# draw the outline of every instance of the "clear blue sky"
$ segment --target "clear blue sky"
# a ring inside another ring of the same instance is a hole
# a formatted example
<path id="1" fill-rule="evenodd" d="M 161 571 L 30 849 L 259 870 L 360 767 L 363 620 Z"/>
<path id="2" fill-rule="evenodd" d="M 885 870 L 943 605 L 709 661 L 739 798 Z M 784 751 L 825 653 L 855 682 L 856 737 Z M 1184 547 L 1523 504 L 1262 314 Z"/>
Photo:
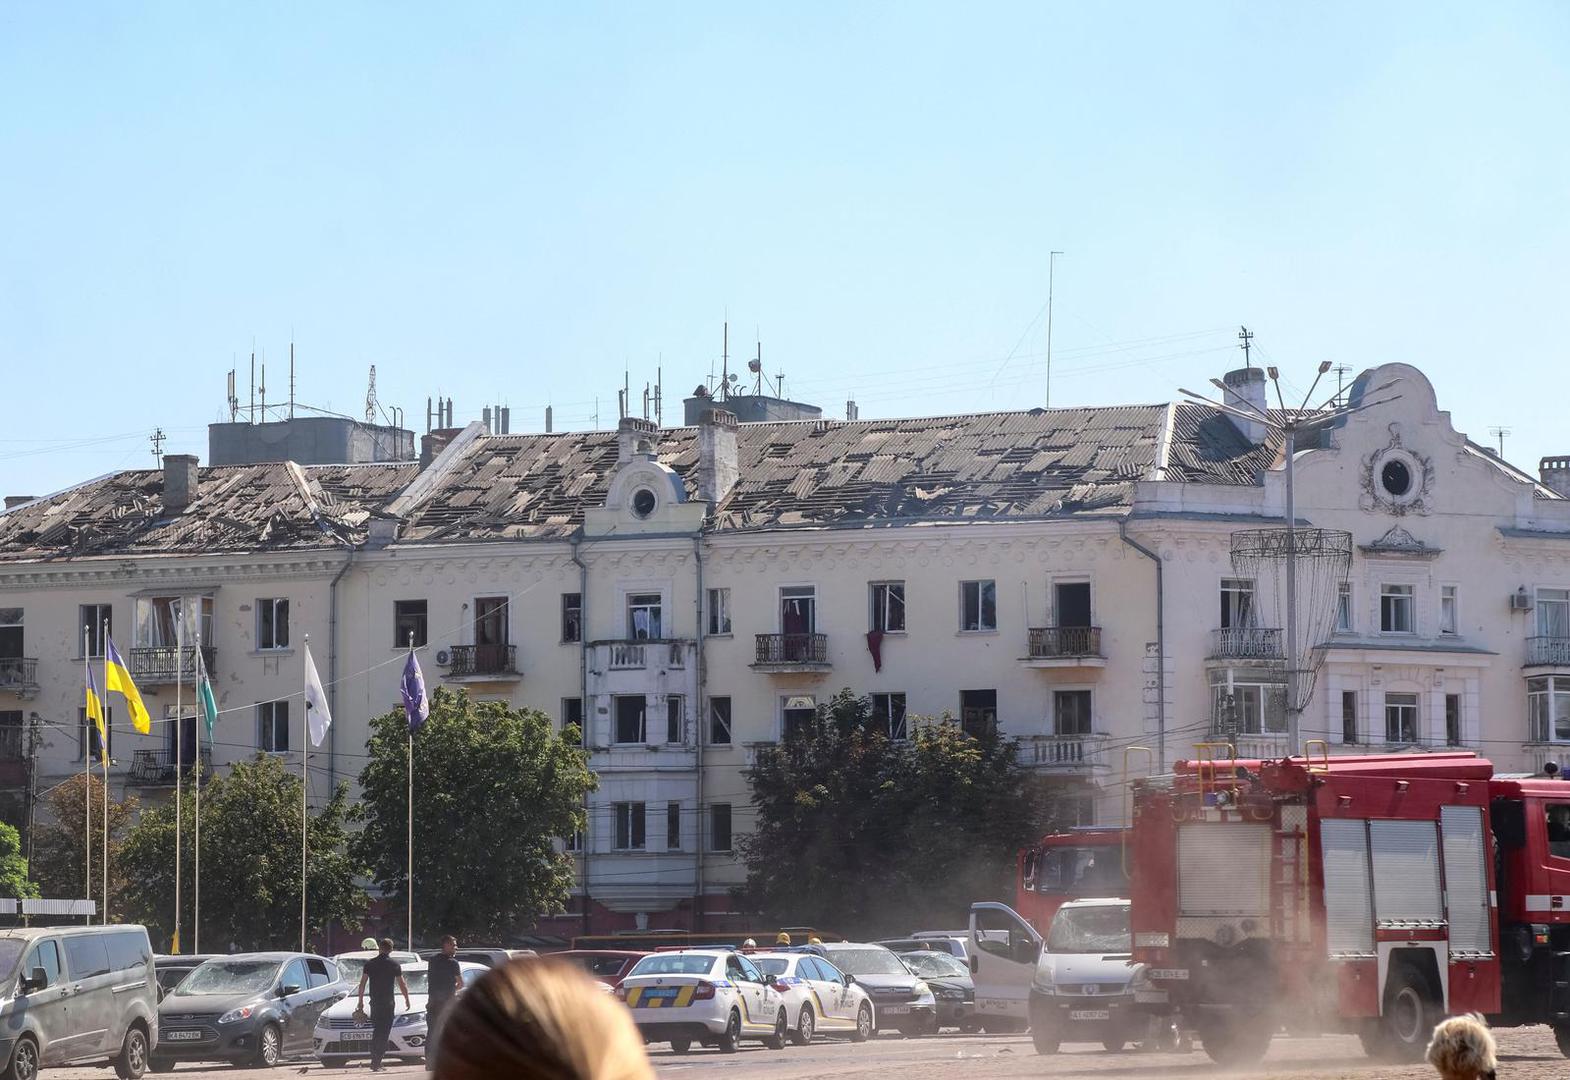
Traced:
<path id="1" fill-rule="evenodd" d="M 540 428 L 548 401 L 562 426 L 612 425 L 624 365 L 639 388 L 662 360 L 671 399 L 690 391 L 717 361 L 723 318 L 742 357 L 760 332 L 768 371 L 785 371 L 787 391 L 839 413 L 854 394 L 865 417 L 1040 405 L 1049 249 L 1058 248 L 1054 404 L 1165 400 L 1231 365 L 1239 322 L 1297 385 L 1322 358 L 1354 368 L 1396 359 L 1425 368 L 1460 428 L 1485 441 L 1490 425 L 1511 426 L 1506 456 L 1532 468 L 1540 454 L 1567 451 L 1570 199 L 1570 9 L 1561 4 L 1042 4 L 73 4 L 51 1 L 0 6 L 0 363 L 8 408 L 0 434 L 0 492 L 40 494 L 115 468 L 152 464 L 146 435 L 161 425 L 171 450 L 206 454 L 205 424 L 222 416 L 227 368 L 265 349 L 270 401 L 286 396 L 288 341 L 298 343 L 300 400 L 358 414 L 373 362 L 381 397 L 421 428 L 427 394 L 452 395 L 461 421 L 498 398 L 512 405 L 514 430 Z"/>

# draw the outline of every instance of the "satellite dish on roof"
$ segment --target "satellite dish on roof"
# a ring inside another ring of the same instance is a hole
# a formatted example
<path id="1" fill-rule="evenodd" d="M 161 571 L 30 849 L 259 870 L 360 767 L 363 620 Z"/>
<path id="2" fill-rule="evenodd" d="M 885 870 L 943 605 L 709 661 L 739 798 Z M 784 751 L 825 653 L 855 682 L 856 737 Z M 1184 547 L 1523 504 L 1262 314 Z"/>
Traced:
<path id="1" fill-rule="evenodd" d="M 729 373 L 727 378 L 730 383 L 734 383 L 738 381 L 739 377 L 736 373 Z"/>
<path id="2" fill-rule="evenodd" d="M 748 362 L 748 370 L 754 374 L 761 372 L 761 362 L 757 359 L 753 359 Z"/>

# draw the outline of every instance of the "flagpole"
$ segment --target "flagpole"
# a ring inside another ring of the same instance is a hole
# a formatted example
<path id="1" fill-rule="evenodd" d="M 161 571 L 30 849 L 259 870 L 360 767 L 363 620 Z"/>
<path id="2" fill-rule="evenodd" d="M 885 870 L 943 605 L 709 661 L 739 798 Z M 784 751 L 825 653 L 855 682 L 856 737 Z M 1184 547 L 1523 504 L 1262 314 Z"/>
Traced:
<path id="1" fill-rule="evenodd" d="M 84 810 L 85 899 L 91 900 L 92 879 L 91 838 L 91 741 L 89 735 L 89 725 L 93 720 L 88 714 L 90 710 L 91 679 L 90 666 L 91 623 L 84 625 L 83 651 L 84 667 L 84 721 L 82 727 L 85 805 Z M 92 924 L 92 916 L 90 912 L 86 917 L 88 926 Z M 100 711 L 104 707 L 100 698 Z"/>
<path id="2" fill-rule="evenodd" d="M 413 844 L 414 840 L 413 827 L 414 816 L 413 811 L 413 727 L 406 724 L 408 731 L 407 847 L 407 858 L 408 862 L 406 884 L 407 906 L 407 917 L 406 934 L 408 951 L 413 952 L 412 929 L 413 905 Z M 413 658 L 413 641 L 414 635 L 412 630 L 408 636 L 410 658 Z"/>
<path id="3" fill-rule="evenodd" d="M 100 755 L 105 789 L 103 802 L 102 877 L 103 882 L 101 923 L 107 926 L 109 915 L 109 866 L 108 861 L 109 839 L 109 808 L 110 797 L 109 772 L 111 716 L 107 705 L 108 681 L 108 647 L 109 619 L 104 619 L 102 625 L 104 648 L 104 680 L 101 703 L 101 711 L 103 715 L 103 736 Z"/>
<path id="4" fill-rule="evenodd" d="M 173 775 L 175 780 L 174 916 L 171 952 L 177 956 L 180 952 L 182 851 L 181 850 L 182 828 L 181 801 L 183 782 L 183 749 L 182 745 L 183 717 L 181 709 L 183 665 L 183 631 L 186 615 L 186 600 L 182 599 L 179 606 L 179 615 L 176 627 L 176 686 Z"/>
<path id="5" fill-rule="evenodd" d="M 193 889 L 192 954 L 199 954 L 200 871 L 200 801 L 202 764 L 200 758 L 202 697 L 201 682 L 205 669 L 202 659 L 200 629 L 196 634 L 197 687 L 195 695 L 197 723 L 196 737 L 195 792 L 194 878 Z"/>
<path id="6" fill-rule="evenodd" d="M 309 664 L 309 636 L 306 632 L 304 639 L 306 662 L 302 667 L 302 790 L 301 915 L 301 952 L 307 951 L 307 897 L 306 893 L 307 879 L 308 824 L 308 757 L 310 741 L 309 723 L 310 697 L 305 691 L 307 680 L 306 674 Z"/>

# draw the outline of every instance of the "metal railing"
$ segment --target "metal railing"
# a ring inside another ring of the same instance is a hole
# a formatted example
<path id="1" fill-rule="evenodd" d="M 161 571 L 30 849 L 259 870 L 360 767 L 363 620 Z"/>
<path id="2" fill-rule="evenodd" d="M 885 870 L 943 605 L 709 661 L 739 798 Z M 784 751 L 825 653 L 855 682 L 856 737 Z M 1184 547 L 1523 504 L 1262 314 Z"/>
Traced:
<path id="1" fill-rule="evenodd" d="M 639 641 L 614 641 L 606 643 L 609 655 L 608 666 L 610 670 L 643 670 L 652 663 L 670 669 L 683 669 L 685 665 L 685 652 L 682 642 L 666 640 L 643 640 Z"/>
<path id="2" fill-rule="evenodd" d="M 1101 657 L 1101 628 L 1092 626 L 1029 627 L 1028 633 L 1029 657 L 1033 659 Z"/>
<path id="3" fill-rule="evenodd" d="M 37 689 L 36 675 L 37 658 L 5 657 L 0 659 L 0 690 L 19 691 Z"/>
<path id="4" fill-rule="evenodd" d="M 1534 636 L 1526 639 L 1527 652 L 1525 666 L 1563 666 L 1570 667 L 1570 637 L 1544 636 Z"/>
<path id="5" fill-rule="evenodd" d="M 823 633 L 793 634 L 756 634 L 755 664 L 828 664 L 827 635 Z"/>
<path id="6" fill-rule="evenodd" d="M 1239 627 L 1213 629 L 1211 654 L 1213 658 L 1274 660 L 1284 658 L 1282 643 L 1283 631 L 1279 628 Z"/>
<path id="7" fill-rule="evenodd" d="M 1019 759 L 1022 764 L 1032 767 L 1074 769 L 1094 768 L 1107 765 L 1105 753 L 1109 736 L 1102 733 L 1082 733 L 1027 736 L 1019 740 Z"/>
<path id="8" fill-rule="evenodd" d="M 191 682 L 197 677 L 197 646 L 145 646 L 132 648 L 129 652 L 129 662 L 133 679 L 139 684 L 151 685 L 181 681 Z M 216 652 L 213 646 L 201 646 L 202 660 L 209 672 L 213 670 Z"/>
<path id="9" fill-rule="evenodd" d="M 159 750 L 151 749 L 134 750 L 129 777 L 131 783 L 146 786 L 173 786 L 176 773 L 176 757 L 173 748 Z M 212 769 L 212 756 L 210 748 L 201 748 L 199 755 L 188 748 L 184 748 L 181 757 L 184 770 L 189 774 L 199 758 L 203 773 L 210 773 Z"/>
<path id="10" fill-rule="evenodd" d="M 490 644 L 450 645 L 450 663 L 447 675 L 453 677 L 484 675 L 516 675 L 516 646 L 509 644 L 504 645 Z"/>

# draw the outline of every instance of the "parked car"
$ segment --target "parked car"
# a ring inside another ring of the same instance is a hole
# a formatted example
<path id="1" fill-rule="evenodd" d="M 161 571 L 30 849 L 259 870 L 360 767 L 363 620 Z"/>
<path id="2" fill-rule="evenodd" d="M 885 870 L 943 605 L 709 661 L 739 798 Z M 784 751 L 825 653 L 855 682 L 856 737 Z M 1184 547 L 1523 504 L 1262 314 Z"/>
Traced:
<path id="1" fill-rule="evenodd" d="M 761 952 L 747 955 L 763 974 L 771 979 L 784 998 L 792 1041 L 799 1045 L 808 1045 L 817 1034 L 846 1034 L 856 1041 L 866 1041 L 874 1031 L 873 1007 L 867 992 L 822 957 L 804 953 L 786 952 Z"/>
<path id="2" fill-rule="evenodd" d="M 565 950 L 551 955 L 555 958 L 570 962 L 581 968 L 590 977 L 613 988 L 618 986 L 639 960 L 649 953 L 638 951 L 598 950 Z"/>
<path id="3" fill-rule="evenodd" d="M 972 1033 L 980 1029 L 976 1019 L 974 987 L 968 965 L 950 953 L 924 949 L 900 953 L 901 960 L 932 989 L 935 999 L 937 1028 L 949 1027 Z"/>
<path id="4" fill-rule="evenodd" d="M 141 1078 L 157 1040 L 157 987 L 151 947 L 144 927 L 133 925 L 0 930 L 0 1056 L 7 1080 L 34 1080 L 39 1068 L 71 1064 L 110 1063 L 122 1080 Z"/>
<path id="5" fill-rule="evenodd" d="M 686 1053 L 694 1042 L 731 1054 L 743 1039 L 762 1041 L 771 1048 L 783 1048 L 790 1027 L 782 995 L 749 958 L 731 949 L 674 951 L 644 956 L 624 978 L 617 992 L 633 1012 L 633 1018 L 645 1042 L 667 1041 L 676 1054 Z"/>
<path id="6" fill-rule="evenodd" d="M 454 958 L 460 961 L 480 964 L 488 968 L 500 967 L 516 956 L 530 956 L 538 955 L 533 949 L 512 949 L 485 947 L 459 948 L 454 952 Z M 420 950 L 418 955 L 411 962 L 426 962 L 440 951 L 435 949 Z M 394 954 L 398 956 L 411 954 Z"/>
<path id="7" fill-rule="evenodd" d="M 313 1043 L 316 1055 L 325 1067 L 343 1067 L 353 1058 L 368 1057 L 372 1049 L 372 1029 L 368 1015 L 355 1016 L 358 1000 L 351 986 L 347 995 L 323 1012 L 315 1025 Z M 401 994 L 395 993 L 395 1010 L 388 1054 L 394 1058 L 418 1060 L 424 1056 L 428 1039 L 427 1010 L 428 984 L 428 965 L 424 961 L 403 966 L 403 975 L 410 994 L 410 1004 L 404 1005 Z M 460 961 L 460 972 L 465 988 L 489 970 L 482 965 Z"/>
<path id="8" fill-rule="evenodd" d="M 168 1071 L 179 1061 L 225 1061 L 271 1068 L 286 1056 L 311 1052 L 314 1027 L 318 1016 L 353 987 L 345 987 L 336 963 L 319 955 L 290 952 L 266 952 L 213 957 L 194 969 L 158 1004 L 159 1037 L 150 1062 L 154 1071 Z"/>
<path id="9" fill-rule="evenodd" d="M 191 955 L 158 955 L 154 957 L 155 974 L 158 982 L 160 1001 L 164 994 L 173 989 L 192 970 L 208 959 L 212 958 L 210 954 L 195 954 Z"/>
<path id="10" fill-rule="evenodd" d="M 1130 901 L 1119 899 L 1082 899 L 1068 901 L 1055 912 L 1030 990 L 1029 1007 L 1033 1042 L 1039 1053 L 1054 1053 L 1062 1042 L 1100 1042 L 1109 1051 L 1121 1050 L 1126 1043 L 1144 1040 L 1151 1032 L 1152 1015 L 1136 1006 L 1132 983 L 1135 973 L 1129 922 Z"/>
<path id="11" fill-rule="evenodd" d="M 940 936 L 922 937 L 911 937 L 880 940 L 874 943 L 889 949 L 897 954 L 902 954 L 915 951 L 935 951 L 956 957 L 962 961 L 966 960 L 966 951 L 962 938 Z"/>
<path id="12" fill-rule="evenodd" d="M 338 968 L 342 978 L 352 991 L 357 984 L 366 962 L 378 955 L 378 950 L 357 950 L 336 954 L 331 958 Z M 401 965 L 409 965 L 421 963 L 423 958 L 413 952 L 393 950 L 388 956 Z"/>
<path id="13" fill-rule="evenodd" d="M 826 958 L 839 970 L 849 976 L 868 993 L 874 1007 L 874 1030 L 895 1029 L 909 1038 L 932 1031 L 936 1019 L 935 997 L 925 982 L 913 974 L 893 952 L 879 945 L 868 943 L 823 943 L 802 947 L 807 951 Z"/>

